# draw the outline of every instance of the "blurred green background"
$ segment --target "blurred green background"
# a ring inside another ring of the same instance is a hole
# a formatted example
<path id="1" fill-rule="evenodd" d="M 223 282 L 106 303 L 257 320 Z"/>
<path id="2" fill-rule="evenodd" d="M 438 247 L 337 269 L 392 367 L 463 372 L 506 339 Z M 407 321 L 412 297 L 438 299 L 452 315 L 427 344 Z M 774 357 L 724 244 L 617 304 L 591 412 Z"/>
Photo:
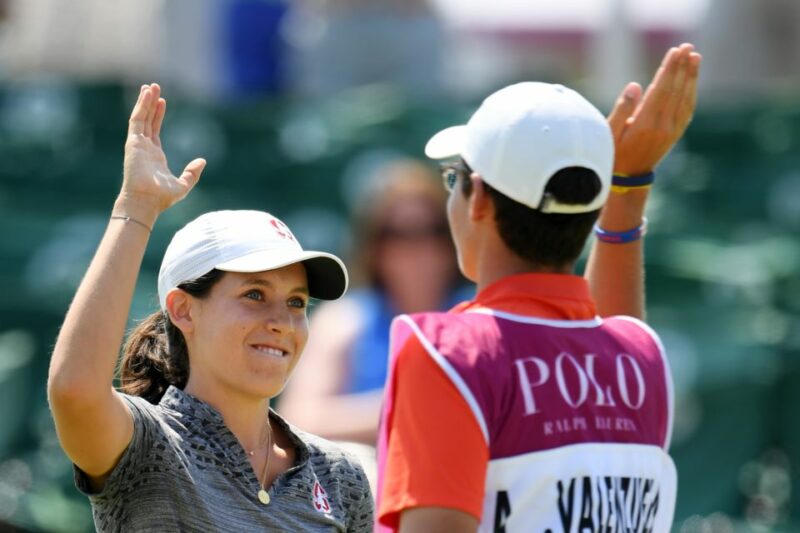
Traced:
<path id="1" fill-rule="evenodd" d="M 286 2 L 213 2 L 242 9 L 236 31 L 228 35 L 228 69 L 209 79 L 212 88 L 169 77 L 163 67 L 99 72 L 55 67 L 58 58 L 30 67 L 33 55 L 8 44 L 0 87 L 0 500 L 0 528 L 39 531 L 91 531 L 89 503 L 72 487 L 71 466 L 59 448 L 46 402 L 45 383 L 50 352 L 65 310 L 102 234 L 119 185 L 126 121 L 140 82 L 163 78 L 169 107 L 162 137 L 174 171 L 198 155 L 210 161 L 198 189 L 159 219 L 148 249 L 131 315 L 139 319 L 157 307 L 156 276 L 162 254 L 172 233 L 195 215 L 215 208 L 263 208 L 286 220 L 305 246 L 344 252 L 348 246 L 347 212 L 361 180 L 374 163 L 396 155 L 422 156 L 422 146 L 432 132 L 465 119 L 489 88 L 524 77 L 564 82 L 595 95 L 608 110 L 610 100 L 591 71 L 595 30 L 532 28 L 520 42 L 518 30 L 494 33 L 496 40 L 523 55 L 533 48 L 544 61 L 519 64 L 481 80 L 469 79 L 470 66 L 460 65 L 462 75 L 418 95 L 419 83 L 380 74 L 329 90 L 293 87 L 281 73 L 281 52 L 264 39 L 279 32 L 268 24 L 290 12 Z M 673 370 L 677 400 L 672 452 L 680 474 L 675 532 L 800 531 L 800 392 L 800 144 L 800 93 L 782 70 L 800 55 L 795 54 L 766 74 L 750 63 L 738 85 L 717 74 L 702 89 L 699 110 L 683 141 L 661 166 L 648 212 L 647 279 L 649 321 L 663 336 Z M 669 27 L 634 31 L 641 44 L 639 68 L 618 73 L 616 78 L 648 80 L 665 49 L 690 34 L 686 28 Z M 0 13 L 8 22 L 31 6 L 0 1 Z M 731 2 L 724 13 L 707 7 L 720 21 L 730 20 L 742 2 Z M 709 53 L 704 60 L 704 73 L 731 59 Z M 386 51 L 367 47 L 353 61 L 367 60 Z M 708 48 L 740 57 L 738 51 L 713 41 Z M 418 73 L 419 79 L 458 70 L 453 62 L 448 69 Z M 455 36 L 486 35 L 459 27 Z M 143 2 L 155 11 L 163 3 Z M 256 62 L 242 61 L 256 50 Z M 694 20 L 695 31 L 708 19 Z"/>

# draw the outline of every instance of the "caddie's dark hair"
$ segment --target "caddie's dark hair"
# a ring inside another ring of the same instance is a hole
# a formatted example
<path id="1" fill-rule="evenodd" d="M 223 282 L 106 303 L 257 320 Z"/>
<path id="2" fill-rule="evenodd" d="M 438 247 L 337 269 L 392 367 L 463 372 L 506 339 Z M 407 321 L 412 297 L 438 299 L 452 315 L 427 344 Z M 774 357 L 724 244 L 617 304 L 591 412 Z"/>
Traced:
<path id="1" fill-rule="evenodd" d="M 167 313 L 159 310 L 146 318 L 131 331 L 123 348 L 123 353 L 120 365 L 120 387 L 122 392 L 143 398 L 153 404 L 158 403 L 170 385 L 183 389 L 188 381 L 190 369 L 187 346 L 182 333 L 169 319 Z M 177 287 L 198 298 L 207 297 L 211 289 L 224 275 L 223 271 L 214 269 L 200 277 L 183 283 Z"/>
<path id="2" fill-rule="evenodd" d="M 572 267 L 579 257 L 591 230 L 599 215 L 600 210 L 576 214 L 545 213 L 528 207 L 504 195 L 483 181 L 484 185 L 495 206 L 495 220 L 500 235 L 504 242 L 515 254 L 535 265 L 559 270 Z M 602 186 L 599 178 L 595 172 L 583 167 L 567 167 L 556 172 L 549 180 L 545 190 L 556 201 L 567 204 L 588 204 L 599 194 Z M 461 190 L 468 198 L 472 192 L 472 182 L 468 177 L 472 172 L 467 163 L 462 160 L 466 172 L 461 175 Z"/>

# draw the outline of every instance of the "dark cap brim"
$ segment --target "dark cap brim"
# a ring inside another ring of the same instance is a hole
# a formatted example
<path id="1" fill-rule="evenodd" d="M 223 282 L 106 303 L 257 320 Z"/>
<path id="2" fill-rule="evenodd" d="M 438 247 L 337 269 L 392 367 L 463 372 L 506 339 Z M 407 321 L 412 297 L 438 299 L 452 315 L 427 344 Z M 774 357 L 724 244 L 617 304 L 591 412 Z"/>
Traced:
<path id="1" fill-rule="evenodd" d="M 340 298 L 346 291 L 348 284 L 348 278 L 345 266 L 335 259 L 329 256 L 319 256 L 302 261 L 306 268 L 309 290 L 309 295 L 313 298 L 324 300 L 334 300 Z"/>

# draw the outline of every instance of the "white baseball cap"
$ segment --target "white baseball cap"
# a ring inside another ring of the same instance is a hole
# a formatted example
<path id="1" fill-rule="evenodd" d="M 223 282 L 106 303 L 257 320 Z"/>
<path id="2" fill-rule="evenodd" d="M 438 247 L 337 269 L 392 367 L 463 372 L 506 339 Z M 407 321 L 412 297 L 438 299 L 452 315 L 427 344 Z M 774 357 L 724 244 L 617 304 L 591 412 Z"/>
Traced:
<path id="1" fill-rule="evenodd" d="M 166 296 L 169 291 L 183 283 L 200 277 L 214 269 L 231 272 L 258 272 L 276 269 L 302 261 L 306 269 L 310 297 L 332 301 L 343 295 L 348 285 L 348 275 L 344 263 L 337 257 L 331 254 L 317 251 L 304 251 L 286 224 L 269 213 L 251 210 L 224 210 L 205 213 L 187 224 L 174 235 L 166 250 L 158 276 L 158 290 L 161 309 L 166 311 Z"/>
<path id="2" fill-rule="evenodd" d="M 465 125 L 450 127 L 438 133 L 430 139 L 425 148 L 426 155 L 436 160 L 459 156 L 489 184 L 503 194 L 529 207 L 547 213 L 581 213 L 597 210 L 604 204 L 610 191 L 614 154 L 614 144 L 610 127 L 601 112 L 575 91 L 560 85 L 535 82 L 523 82 L 503 88 L 487 97 Z M 551 198 L 543 198 L 546 185 L 555 172 L 568 167 L 585 167 L 595 172 L 601 181 L 601 191 L 589 204 L 581 205 L 560 203 Z"/>

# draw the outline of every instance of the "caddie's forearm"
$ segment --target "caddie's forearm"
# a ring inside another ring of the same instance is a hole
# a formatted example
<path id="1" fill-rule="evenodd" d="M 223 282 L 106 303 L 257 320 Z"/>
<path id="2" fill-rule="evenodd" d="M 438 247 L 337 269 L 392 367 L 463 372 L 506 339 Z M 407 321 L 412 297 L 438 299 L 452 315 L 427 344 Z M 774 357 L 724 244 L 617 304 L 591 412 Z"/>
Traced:
<path id="1" fill-rule="evenodd" d="M 125 216 L 131 219 L 111 218 L 101 242 L 68 310 L 53 351 L 49 370 L 48 393 L 52 402 L 56 398 L 65 398 L 69 401 L 90 400 L 94 397 L 109 393 L 127 321 L 136 282 L 150 233 L 157 216 L 157 211 L 120 197 L 115 205 L 111 216 L 118 217 Z"/>
<path id="2" fill-rule="evenodd" d="M 596 301 L 600 316 L 626 315 L 644 319 L 645 312 L 643 250 L 643 238 L 622 244 L 602 242 L 594 238 L 585 274 L 593 296 Z M 633 189 L 623 194 L 611 193 L 598 221 L 598 227 L 611 232 L 623 232 L 639 227 L 642 223 L 645 207 L 649 193 L 649 189 Z"/>

